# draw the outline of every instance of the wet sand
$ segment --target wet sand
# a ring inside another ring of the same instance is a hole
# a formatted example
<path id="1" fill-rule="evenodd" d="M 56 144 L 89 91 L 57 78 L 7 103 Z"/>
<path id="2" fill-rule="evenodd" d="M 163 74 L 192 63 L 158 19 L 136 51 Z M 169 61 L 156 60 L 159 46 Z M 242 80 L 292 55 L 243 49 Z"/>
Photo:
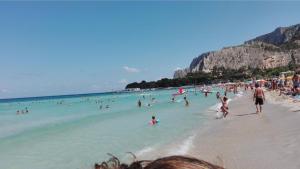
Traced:
<path id="1" fill-rule="evenodd" d="M 298 112 L 297 107 L 300 109 L 299 104 L 294 104 L 286 106 L 282 106 L 278 98 L 274 99 L 275 94 L 267 93 L 266 101 L 261 114 L 255 114 L 256 110 L 254 104 L 251 91 L 248 92 L 248 93 L 241 97 L 232 101 L 229 103 L 230 113 L 226 119 L 213 120 L 205 129 L 201 129 L 197 134 L 193 142 L 193 146 L 187 154 L 219 165 L 229 169 L 280 169 L 284 168 L 289 169 L 300 169 L 300 110 Z"/>

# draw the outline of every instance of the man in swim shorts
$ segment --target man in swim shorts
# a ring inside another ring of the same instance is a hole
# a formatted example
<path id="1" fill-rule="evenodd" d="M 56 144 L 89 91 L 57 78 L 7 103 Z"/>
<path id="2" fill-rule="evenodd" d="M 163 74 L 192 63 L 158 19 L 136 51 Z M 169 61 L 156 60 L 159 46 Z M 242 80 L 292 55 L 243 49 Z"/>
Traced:
<path id="1" fill-rule="evenodd" d="M 256 113 L 262 112 L 262 106 L 264 102 L 265 98 L 263 90 L 259 85 L 257 82 L 255 85 L 255 89 L 253 97 L 253 101 L 255 101 L 256 109 L 257 110 Z M 259 104 L 259 108 L 258 106 Z"/>

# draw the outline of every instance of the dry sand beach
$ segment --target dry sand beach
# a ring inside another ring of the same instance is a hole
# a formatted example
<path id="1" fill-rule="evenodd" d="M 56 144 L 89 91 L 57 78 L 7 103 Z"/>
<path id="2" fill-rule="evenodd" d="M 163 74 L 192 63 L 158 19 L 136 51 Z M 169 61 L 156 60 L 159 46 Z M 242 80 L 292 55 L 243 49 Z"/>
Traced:
<path id="1" fill-rule="evenodd" d="M 300 162 L 298 157 L 300 156 L 300 127 L 299 123 L 300 119 L 300 110 L 299 103 L 292 103 L 286 107 L 278 103 L 285 103 L 280 101 L 281 99 L 274 94 L 266 92 L 266 102 L 263 108 L 263 112 L 259 115 L 255 113 L 256 109 L 252 100 L 252 94 L 249 90 L 244 96 L 235 99 L 229 104 L 230 110 L 230 114 L 227 119 L 219 120 L 214 120 L 205 131 L 201 130 L 197 135 L 194 142 L 192 150 L 188 154 L 219 165 L 229 169 L 280 169 L 284 168 L 293 169 L 300 169 Z"/>

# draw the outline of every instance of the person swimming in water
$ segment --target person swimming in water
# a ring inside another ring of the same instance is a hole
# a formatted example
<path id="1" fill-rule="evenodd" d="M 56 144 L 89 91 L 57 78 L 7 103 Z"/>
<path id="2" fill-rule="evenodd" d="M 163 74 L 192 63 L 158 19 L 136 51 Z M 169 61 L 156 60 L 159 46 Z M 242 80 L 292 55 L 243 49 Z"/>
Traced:
<path id="1" fill-rule="evenodd" d="M 150 122 L 153 126 L 154 125 L 158 123 L 158 121 L 157 121 L 155 116 L 152 116 L 152 118 Z"/>
<path id="2" fill-rule="evenodd" d="M 141 103 L 142 104 L 140 100 L 138 100 L 138 107 L 141 107 Z"/>

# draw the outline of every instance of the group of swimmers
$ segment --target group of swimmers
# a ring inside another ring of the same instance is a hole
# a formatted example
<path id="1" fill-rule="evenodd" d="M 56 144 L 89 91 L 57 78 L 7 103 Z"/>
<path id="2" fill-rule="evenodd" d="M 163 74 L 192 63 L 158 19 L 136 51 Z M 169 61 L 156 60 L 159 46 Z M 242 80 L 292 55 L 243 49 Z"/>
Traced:
<path id="1" fill-rule="evenodd" d="M 140 99 L 139 99 L 137 103 L 138 107 L 141 108 L 142 107 L 142 103 Z M 155 97 L 151 97 L 151 96 L 150 94 L 151 102 L 152 104 L 156 102 L 156 101 Z M 152 105 L 149 103 L 146 105 L 149 107 Z M 146 99 L 144 95 L 143 96 L 144 101 Z"/>
<path id="2" fill-rule="evenodd" d="M 16 115 L 24 114 L 28 114 L 29 112 L 28 108 L 26 106 L 25 109 L 21 110 L 22 111 L 18 110 L 16 111 Z"/>

